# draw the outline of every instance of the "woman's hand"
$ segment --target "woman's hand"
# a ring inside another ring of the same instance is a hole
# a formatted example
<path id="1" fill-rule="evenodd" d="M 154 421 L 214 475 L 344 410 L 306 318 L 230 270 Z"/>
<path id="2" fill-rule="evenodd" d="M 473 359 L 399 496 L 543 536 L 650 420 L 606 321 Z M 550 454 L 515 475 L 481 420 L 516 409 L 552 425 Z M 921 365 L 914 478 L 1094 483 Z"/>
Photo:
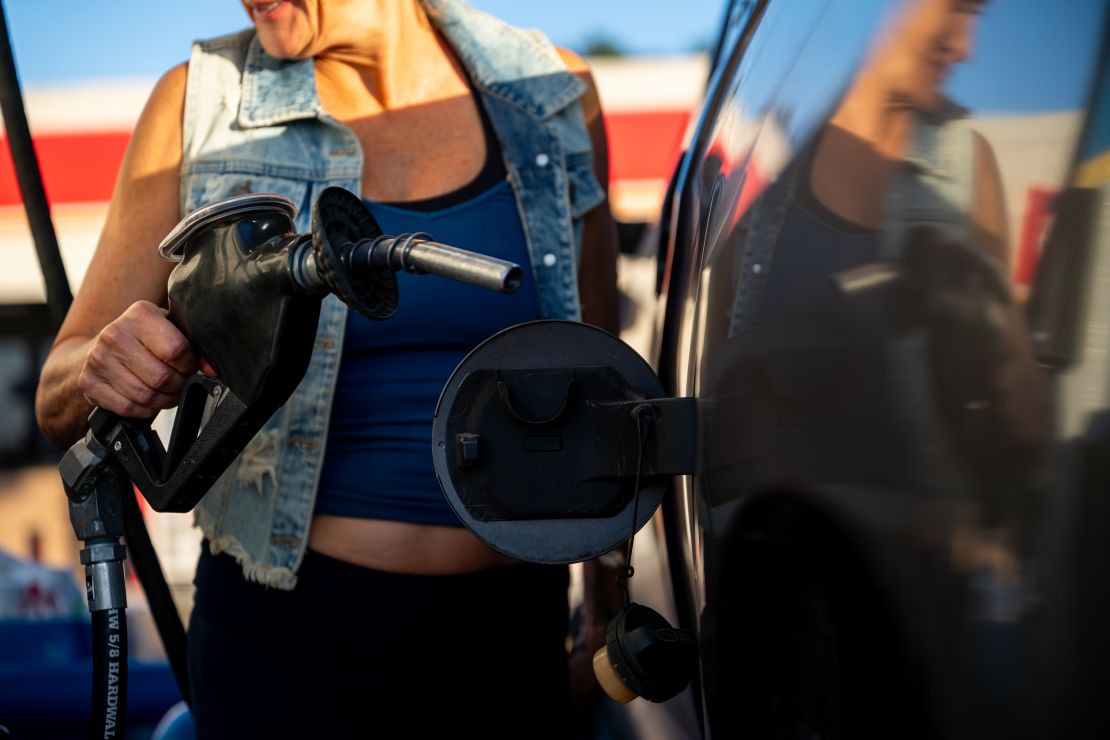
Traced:
<path id="1" fill-rule="evenodd" d="M 46 438 L 57 447 L 64 449 L 84 435 L 92 403 L 125 416 L 148 416 L 174 403 L 183 377 L 196 364 L 185 340 L 157 306 L 166 301 L 166 282 L 173 265 L 159 258 L 155 247 L 180 219 L 180 175 L 183 146 L 182 127 L 187 70 L 182 64 L 165 75 L 155 87 L 129 143 L 98 247 L 42 370 L 36 397 L 36 417 Z"/>
<path id="2" fill-rule="evenodd" d="M 598 621 L 593 615 L 583 619 L 580 629 L 574 639 L 568 665 L 571 687 L 572 704 L 575 714 L 581 721 L 591 710 L 595 699 L 600 695 L 600 688 L 593 669 L 593 659 L 596 652 L 605 646 L 606 628 L 608 624 Z"/>
<path id="3" fill-rule="evenodd" d="M 165 310 L 148 301 L 139 300 L 129 306 L 121 316 L 104 327 L 91 345 L 78 379 L 78 388 L 90 403 L 123 416 L 144 418 L 152 416 L 160 410 L 177 406 L 179 393 L 187 377 L 202 367 L 187 338 L 167 319 Z"/>

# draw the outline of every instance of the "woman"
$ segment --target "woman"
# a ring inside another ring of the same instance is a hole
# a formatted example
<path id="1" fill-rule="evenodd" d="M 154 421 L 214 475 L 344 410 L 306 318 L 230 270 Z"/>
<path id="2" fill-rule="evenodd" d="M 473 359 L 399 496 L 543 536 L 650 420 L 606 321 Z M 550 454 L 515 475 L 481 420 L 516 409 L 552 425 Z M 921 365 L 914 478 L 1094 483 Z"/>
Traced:
<path id="1" fill-rule="evenodd" d="M 363 195 L 386 232 L 427 230 L 443 241 L 529 264 L 525 287 L 509 298 L 425 278 L 401 275 L 401 308 L 391 321 L 372 325 L 330 297 L 325 304 L 307 379 L 197 508 L 208 545 L 198 568 L 196 604 L 190 626 L 190 678 L 199 735 L 359 735 L 403 721 L 405 734 L 520 734 L 561 734 L 566 724 L 565 571 L 510 563 L 456 524 L 438 492 L 427 450 L 434 399 L 453 364 L 494 329 L 529 318 L 583 319 L 613 330 L 617 326 L 613 228 L 605 202 L 606 148 L 597 98 L 584 62 L 533 34 L 519 32 L 454 0 L 244 0 L 255 29 L 195 45 L 190 61 L 161 78 L 142 114 L 123 165 L 96 255 L 45 365 L 37 399 L 39 423 L 53 443 L 66 445 L 83 433 L 92 406 L 139 418 L 173 406 L 186 376 L 206 366 L 164 314 L 165 288 L 170 266 L 153 249 L 184 213 L 228 195 L 252 191 L 280 191 L 299 203 L 298 229 L 306 230 L 311 201 L 325 186 L 340 185 Z M 588 605 L 581 655 L 603 643 L 606 610 Z"/>

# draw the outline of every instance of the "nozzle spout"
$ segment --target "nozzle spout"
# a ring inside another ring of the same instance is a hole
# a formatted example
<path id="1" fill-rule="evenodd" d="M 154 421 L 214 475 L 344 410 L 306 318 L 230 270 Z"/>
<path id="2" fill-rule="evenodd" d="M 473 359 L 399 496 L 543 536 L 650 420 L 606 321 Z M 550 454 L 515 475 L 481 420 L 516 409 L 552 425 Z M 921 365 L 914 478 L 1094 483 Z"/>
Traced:
<path id="1" fill-rule="evenodd" d="M 520 287 L 524 272 L 517 264 L 433 241 L 428 234 L 416 233 L 393 236 L 384 235 L 356 243 L 351 254 L 350 265 L 355 271 L 362 265 L 379 269 L 383 267 L 421 274 L 433 274 L 502 293 L 511 293 Z"/>

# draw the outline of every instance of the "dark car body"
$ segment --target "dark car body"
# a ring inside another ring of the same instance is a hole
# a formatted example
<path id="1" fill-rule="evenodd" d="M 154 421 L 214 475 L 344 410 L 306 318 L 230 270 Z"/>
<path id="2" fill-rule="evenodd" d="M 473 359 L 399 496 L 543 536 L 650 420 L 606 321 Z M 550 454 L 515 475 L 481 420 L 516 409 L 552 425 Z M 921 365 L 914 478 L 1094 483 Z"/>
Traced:
<path id="1" fill-rule="evenodd" d="M 929 0 L 769 0 L 731 3 L 706 98 L 650 246 L 658 258 L 656 367 L 669 393 L 698 399 L 698 473 L 677 478 L 655 518 L 637 537 L 633 596 L 698 635 L 700 668 L 688 692 L 658 706 L 639 701 L 629 711 L 644 737 L 1110 737 L 1110 300 L 1110 85 L 1106 3 Z M 881 125 L 906 125 L 898 148 L 899 138 Z"/>

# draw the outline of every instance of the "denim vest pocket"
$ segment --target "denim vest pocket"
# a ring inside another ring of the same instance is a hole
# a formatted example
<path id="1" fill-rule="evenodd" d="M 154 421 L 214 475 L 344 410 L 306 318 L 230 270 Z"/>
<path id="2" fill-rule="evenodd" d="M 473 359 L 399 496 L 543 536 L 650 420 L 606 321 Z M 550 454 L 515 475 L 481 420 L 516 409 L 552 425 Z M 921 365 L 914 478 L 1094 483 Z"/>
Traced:
<path id="1" fill-rule="evenodd" d="M 241 171 L 226 171 L 222 174 L 211 174 L 207 172 L 199 172 L 184 176 L 183 181 L 186 213 L 227 197 L 252 193 L 275 193 L 284 195 L 292 199 L 300 214 L 309 208 L 310 187 L 308 181 L 269 175 L 262 175 Z M 303 218 L 297 217 L 298 228 L 302 226 Z"/>

